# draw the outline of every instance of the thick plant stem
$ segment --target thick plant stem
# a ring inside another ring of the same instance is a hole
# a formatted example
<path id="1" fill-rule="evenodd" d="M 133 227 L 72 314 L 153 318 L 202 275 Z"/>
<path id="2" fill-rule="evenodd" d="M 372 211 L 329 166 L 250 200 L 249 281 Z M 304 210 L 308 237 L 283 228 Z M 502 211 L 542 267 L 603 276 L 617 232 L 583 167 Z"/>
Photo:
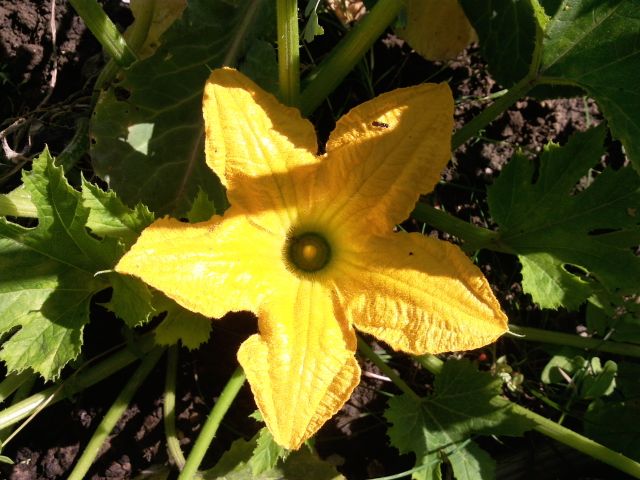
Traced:
<path id="1" fill-rule="evenodd" d="M 12 373 L 6 376 L 4 380 L 0 384 L 0 403 L 6 401 L 8 397 L 14 393 L 18 388 L 30 378 L 34 376 L 33 372 L 26 370 L 20 373 Z"/>
<path id="2" fill-rule="evenodd" d="M 303 115 L 308 117 L 341 82 L 344 78 L 354 67 L 389 25 L 394 21 L 404 4 L 401 0 L 379 0 L 371 10 L 345 37 L 336 48 L 334 48 L 328 58 L 324 61 L 312 72 L 305 78 L 306 86 L 301 94 L 300 108 Z"/>
<path id="3" fill-rule="evenodd" d="M 501 244 L 498 233 L 485 228 L 478 227 L 457 218 L 443 211 L 419 202 L 410 216 L 433 227 L 454 235 L 464 241 L 464 247 L 468 250 L 476 250 L 484 248 L 500 252 L 513 253 L 507 246 Z"/>
<path id="4" fill-rule="evenodd" d="M 399 375 L 380 358 L 362 338 L 358 335 L 358 351 L 373 363 L 404 393 L 412 397 L 414 400 L 419 401 L 420 397 L 411 389 L 409 385 L 405 383 Z"/>
<path id="5" fill-rule="evenodd" d="M 521 339 L 529 341 L 549 343 L 599 351 L 626 356 L 640 357 L 640 346 L 631 344 L 581 337 L 577 335 L 551 331 L 529 327 L 520 326 L 513 324 L 509 324 L 509 331 L 521 337 Z"/>
<path id="6" fill-rule="evenodd" d="M 191 480 L 195 477 L 198 468 L 216 433 L 221 421 L 231 405 L 245 381 L 245 374 L 240 366 L 234 372 L 221 393 L 210 414 L 188 457 L 184 467 L 177 480 Z"/>
<path id="7" fill-rule="evenodd" d="M 122 67 L 127 67 L 136 60 L 136 56 L 123 37 L 98 3 L 97 0 L 69 0 L 70 3 L 102 46 L 108 55 Z"/>
<path id="8" fill-rule="evenodd" d="M 125 348 L 95 365 L 86 369 L 64 381 L 63 385 L 55 385 L 31 396 L 5 409 L 0 412 L 0 429 L 14 424 L 34 413 L 45 405 L 51 405 L 71 396 L 97 383 L 132 363 L 140 357 L 131 348 Z M 138 349 L 143 352 L 150 350 L 153 345 L 153 338 L 150 334 L 141 338 L 137 345 Z"/>
<path id="9" fill-rule="evenodd" d="M 506 110 L 518 100 L 524 96 L 535 84 L 535 79 L 533 74 L 528 75 L 515 85 L 510 88 L 504 95 L 497 98 L 495 102 L 485 109 L 478 115 L 469 122 L 464 125 L 461 129 L 454 133 L 452 140 L 452 152 L 469 140 Z"/>
<path id="10" fill-rule="evenodd" d="M 533 429 L 547 436 L 609 465 L 636 478 L 640 478 L 640 464 L 625 456 L 573 431 L 504 398 L 497 396 L 491 400 L 491 404 L 497 408 L 503 408 L 508 407 L 513 414 L 524 417 L 532 421 L 534 425 Z M 436 375 L 441 372 L 444 362 L 433 355 L 425 355 L 416 358 L 425 368 Z"/>
<path id="11" fill-rule="evenodd" d="M 177 436 L 175 424 L 176 384 L 176 379 L 179 351 L 178 346 L 174 344 L 169 348 L 167 358 L 167 367 L 165 381 L 165 386 L 163 411 L 164 427 L 168 450 L 171 457 L 179 470 L 183 470 L 185 463 L 185 458 L 180 447 L 179 440 Z"/>
<path id="12" fill-rule="evenodd" d="M 108 436 L 128 406 L 131 400 L 162 355 L 164 348 L 157 347 L 144 356 L 138 368 L 133 374 L 103 418 L 83 452 L 67 480 L 81 480 L 86 478 L 86 474 L 96 458 L 101 447 Z"/>
<path id="13" fill-rule="evenodd" d="M 277 0 L 277 19 L 278 53 L 279 83 L 281 100 L 286 104 L 292 106 L 297 106 L 300 92 L 300 65 L 298 21 L 297 0 Z"/>

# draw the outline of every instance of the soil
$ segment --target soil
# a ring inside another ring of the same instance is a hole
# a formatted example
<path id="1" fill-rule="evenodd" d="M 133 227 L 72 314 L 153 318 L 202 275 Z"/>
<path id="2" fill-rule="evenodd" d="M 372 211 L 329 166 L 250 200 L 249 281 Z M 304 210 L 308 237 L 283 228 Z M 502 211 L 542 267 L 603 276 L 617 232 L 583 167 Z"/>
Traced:
<path id="1" fill-rule="evenodd" d="M 56 49 L 52 49 L 51 1 L 27 0 L 0 0 L 0 129 L 4 129 L 23 116 L 29 123 L 9 138 L 12 149 L 20 154 L 11 166 L 0 171 L 0 188 L 7 190 L 16 184 L 20 168 L 47 143 L 54 154 L 59 153 L 74 135 L 76 119 L 89 116 L 88 105 L 92 82 L 104 63 L 100 47 L 66 1 L 55 1 Z M 524 145 L 534 155 L 550 140 L 562 143 L 575 131 L 603 120 L 594 102 L 586 98 L 541 101 L 525 98 L 489 126 L 484 133 L 484 141 L 471 141 L 456 152 L 454 162 L 445 175 L 447 183 L 438 187 L 430 199 L 463 219 L 484 225 L 485 198 L 476 194 L 492 181 L 515 151 L 513 145 Z M 447 66 L 424 61 L 390 33 L 374 47 L 375 69 L 366 65 L 354 71 L 313 117 L 321 139 L 327 136 L 339 114 L 364 99 L 390 89 L 423 81 L 449 81 L 459 102 L 455 113 L 458 127 L 480 112 L 483 98 L 502 89 L 491 79 L 474 46 Z M 1 452 L 16 461 L 14 466 L 0 466 L 0 476 L 13 480 L 64 479 L 132 370 L 128 369 L 72 398 L 45 409 Z M 396 392 L 394 385 L 379 378 L 375 366 L 362 362 L 363 380 L 346 406 L 320 432 L 315 443 L 319 455 L 333 463 L 348 479 L 362 479 L 394 474 L 412 468 L 414 460 L 389 446 L 382 414 L 388 398 L 379 391 Z M 238 345 L 257 328 L 252 314 L 233 314 L 213 323 L 212 341 L 194 352 L 180 350 L 177 416 L 183 449 L 189 449 L 222 388 L 236 366 L 235 356 Z M 169 464 L 162 424 L 162 394 L 164 367 L 162 360 L 139 392 L 103 448 L 87 479 L 126 479 L 153 472 Z M 621 474 L 533 433 L 502 446 L 490 438 L 479 441 L 498 461 L 498 479 L 623 478 Z M 513 319 L 540 314 L 521 291 L 516 262 L 510 257 L 484 253 L 480 261 L 502 304 Z M 250 438 L 261 426 L 247 416 L 256 409 L 250 392 L 245 386 L 229 412 L 204 464 L 212 465 L 237 437 Z M 116 320 L 95 301 L 92 323 L 86 329 L 84 360 L 101 353 L 90 349 L 92 345 L 114 345 L 124 340 L 112 325 Z M 405 356 L 393 355 L 393 366 L 418 390 L 429 388 L 432 378 Z M 523 348 L 507 339 L 499 343 L 496 351 L 470 352 L 469 357 L 487 369 L 493 357 Z M 115 0 L 102 3 L 112 19 L 123 28 L 132 19 L 126 6 Z M 337 32 L 329 32 L 309 46 L 315 62 L 336 41 Z M 618 142 L 610 141 L 607 161 L 618 165 L 625 161 Z M 535 352 L 528 354 L 531 363 L 521 368 L 534 379 L 539 371 Z M 544 407 L 534 399 L 522 397 L 517 400 L 544 414 Z M 558 320 L 570 330 L 575 327 L 576 319 L 567 315 Z M 373 78 L 373 90 L 366 78 Z"/>

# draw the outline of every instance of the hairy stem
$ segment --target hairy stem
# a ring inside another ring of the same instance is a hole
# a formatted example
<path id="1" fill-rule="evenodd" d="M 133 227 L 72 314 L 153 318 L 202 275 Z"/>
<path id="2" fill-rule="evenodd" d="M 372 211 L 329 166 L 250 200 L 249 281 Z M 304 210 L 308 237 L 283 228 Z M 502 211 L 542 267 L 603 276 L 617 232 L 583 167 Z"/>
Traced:
<path id="1" fill-rule="evenodd" d="M 303 90 L 301 98 L 300 107 L 303 115 L 307 116 L 313 112 L 336 87 L 341 83 L 344 78 L 354 67 L 389 25 L 393 22 L 404 5 L 403 0 L 379 0 L 375 5 L 344 38 L 337 47 L 333 49 L 327 59 L 308 75 L 305 80 L 306 86 Z"/>
<path id="2" fill-rule="evenodd" d="M 163 412 L 164 426 L 168 450 L 171 457 L 179 470 L 182 470 L 185 464 L 185 458 L 180 447 L 179 440 L 177 436 L 175 422 L 176 386 L 176 377 L 179 351 L 177 345 L 173 345 L 168 349 L 167 362 L 167 367 L 165 381 L 165 386 Z"/>
<path id="3" fill-rule="evenodd" d="M 513 253 L 508 246 L 501 244 L 498 233 L 485 228 L 475 226 L 465 221 L 459 219 L 443 211 L 419 202 L 410 216 L 433 227 L 451 234 L 463 240 L 467 250 L 476 250 L 484 248 L 500 252 Z"/>
<path id="4" fill-rule="evenodd" d="M 509 330 L 523 340 L 548 343 L 598 351 L 627 356 L 640 357 L 640 346 L 620 342 L 608 341 L 601 339 L 587 338 L 572 334 L 551 331 L 529 327 L 515 325 L 510 323 Z"/>
<path id="5" fill-rule="evenodd" d="M 404 393 L 412 397 L 414 400 L 419 401 L 420 397 L 411 389 L 409 385 L 404 382 L 400 376 L 380 358 L 362 338 L 358 335 L 358 348 L 359 352 L 373 363 Z"/>
<path id="6" fill-rule="evenodd" d="M 88 443 L 70 475 L 67 480 L 81 480 L 86 478 L 86 474 L 97 456 L 102 445 L 115 426 L 128 406 L 131 400 L 160 358 L 165 348 L 157 347 L 144 356 L 138 368 L 118 395 L 116 399 L 105 415 Z"/>
<path id="7" fill-rule="evenodd" d="M 96 0 L 68 0 L 81 18 L 109 56 L 122 67 L 127 67 L 137 59 L 135 54 L 121 34 Z"/>
<path id="8" fill-rule="evenodd" d="M 298 106 L 300 91 L 300 65 L 298 19 L 297 0 L 278 0 L 276 6 L 277 12 L 278 57 L 280 95 L 283 102 L 291 106 Z"/>
<path id="9" fill-rule="evenodd" d="M 535 79 L 532 72 L 511 88 L 505 94 L 497 98 L 494 103 L 485 109 L 470 121 L 464 125 L 461 129 L 454 133 L 452 140 L 452 152 L 469 140 L 506 110 L 518 100 L 524 96 L 535 84 Z"/>
<path id="10" fill-rule="evenodd" d="M 195 476 L 198 468 L 215 435 L 222 420 L 245 381 L 245 374 L 240 366 L 234 372 L 224 388 L 205 423 L 188 457 L 184 467 L 177 480 L 192 480 Z"/>
<path id="11" fill-rule="evenodd" d="M 139 340 L 136 345 L 138 352 L 126 347 L 97 364 L 81 371 L 65 380 L 62 384 L 52 386 L 21 401 L 5 409 L 0 412 L 0 429 L 14 424 L 36 412 L 45 405 L 51 405 L 71 396 L 99 382 L 139 359 L 138 353 L 143 353 L 151 350 L 154 338 L 150 335 L 146 335 Z"/>

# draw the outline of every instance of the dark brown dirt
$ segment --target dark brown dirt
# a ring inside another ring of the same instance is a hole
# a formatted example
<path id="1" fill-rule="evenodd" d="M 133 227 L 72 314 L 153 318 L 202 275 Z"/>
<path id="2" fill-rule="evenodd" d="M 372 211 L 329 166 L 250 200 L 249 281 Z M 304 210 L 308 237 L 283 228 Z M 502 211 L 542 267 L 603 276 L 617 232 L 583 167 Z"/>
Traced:
<path id="1" fill-rule="evenodd" d="M 27 0 L 20 2 L 0 0 L 0 130 L 24 115 L 31 127 L 11 139 L 16 149 L 27 147 L 24 156 L 37 152 L 47 142 L 57 154 L 74 134 L 74 117 L 88 116 L 85 100 L 91 95 L 91 83 L 103 63 L 100 47 L 64 0 L 56 1 L 57 37 L 54 62 L 49 22 L 51 5 L 49 1 Z M 486 200 L 482 193 L 514 152 L 514 145 L 522 145 L 536 154 L 549 139 L 562 143 L 575 131 L 602 120 L 593 101 L 584 98 L 538 102 L 530 99 L 520 101 L 485 130 L 484 141 L 471 141 L 456 152 L 453 166 L 446 173 L 447 184 L 438 187 L 431 200 L 463 219 L 485 225 Z M 313 116 L 321 138 L 326 138 L 337 116 L 365 99 L 396 87 L 425 81 L 449 81 L 459 102 L 455 113 L 458 127 L 480 112 L 483 98 L 501 89 L 491 78 L 473 47 L 447 67 L 425 61 L 391 36 L 374 46 L 375 68 L 364 62 Z M 132 372 L 131 367 L 78 396 L 46 409 L 1 452 L 15 460 L 16 466 L 0 466 L 0 477 L 15 480 L 49 480 L 65 478 L 107 409 Z M 321 456 L 334 464 L 350 479 L 361 479 L 393 474 L 411 468 L 414 460 L 389 447 L 383 413 L 387 399 L 380 391 L 396 392 L 394 385 L 379 378 L 375 367 L 364 362 L 362 382 L 347 405 L 320 431 L 315 444 Z M 183 448 L 187 453 L 221 390 L 235 368 L 237 346 L 256 329 L 255 317 L 239 314 L 215 322 L 211 341 L 196 352 L 180 351 L 177 416 Z M 162 391 L 164 380 L 164 360 L 160 362 L 106 443 L 87 479 L 128 479 L 145 470 L 169 464 L 162 424 Z M 581 470 L 592 468 L 591 460 L 569 454 L 539 436 L 532 435 L 503 447 L 489 439 L 482 444 L 499 459 L 499 479 L 579 478 Z M 481 259 L 503 305 L 517 316 L 538 314 L 521 294 L 516 261 L 510 257 L 487 253 Z M 237 437 L 251 437 L 261 426 L 247 416 L 256 409 L 249 390 L 244 388 L 226 418 L 204 464 L 212 465 Z M 109 314 L 96 305 L 84 344 L 110 346 L 122 341 Z M 431 378 L 404 356 L 394 356 L 393 365 L 418 391 L 428 390 Z M 304 59 L 308 64 L 318 60 L 337 40 L 335 31 L 329 31 L 310 45 L 311 58 Z M 490 365 L 492 355 L 519 348 L 508 340 L 498 345 L 498 351 L 473 352 L 469 355 L 483 365 Z M 104 3 L 110 16 L 125 25 L 131 16 L 116 0 Z M 619 146 L 611 141 L 611 161 L 624 162 Z M 54 67 L 59 72 L 51 96 L 47 99 Z M 87 359 L 101 352 L 89 349 L 83 353 Z M 606 478 L 595 470 L 590 471 L 592 478 Z M 538 401 L 523 398 L 539 410 Z"/>

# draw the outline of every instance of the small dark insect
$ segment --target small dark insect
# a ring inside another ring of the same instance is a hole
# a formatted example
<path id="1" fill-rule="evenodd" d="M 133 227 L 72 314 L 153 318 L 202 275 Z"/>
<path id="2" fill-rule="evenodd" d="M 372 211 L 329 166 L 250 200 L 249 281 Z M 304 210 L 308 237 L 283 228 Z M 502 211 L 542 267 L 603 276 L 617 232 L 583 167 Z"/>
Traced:
<path id="1" fill-rule="evenodd" d="M 409 256 L 413 256 L 414 253 L 411 251 L 409 252 Z"/>
<path id="2" fill-rule="evenodd" d="M 377 121 L 373 121 L 371 125 L 375 127 L 385 128 L 389 128 L 389 125 L 386 123 Z"/>

